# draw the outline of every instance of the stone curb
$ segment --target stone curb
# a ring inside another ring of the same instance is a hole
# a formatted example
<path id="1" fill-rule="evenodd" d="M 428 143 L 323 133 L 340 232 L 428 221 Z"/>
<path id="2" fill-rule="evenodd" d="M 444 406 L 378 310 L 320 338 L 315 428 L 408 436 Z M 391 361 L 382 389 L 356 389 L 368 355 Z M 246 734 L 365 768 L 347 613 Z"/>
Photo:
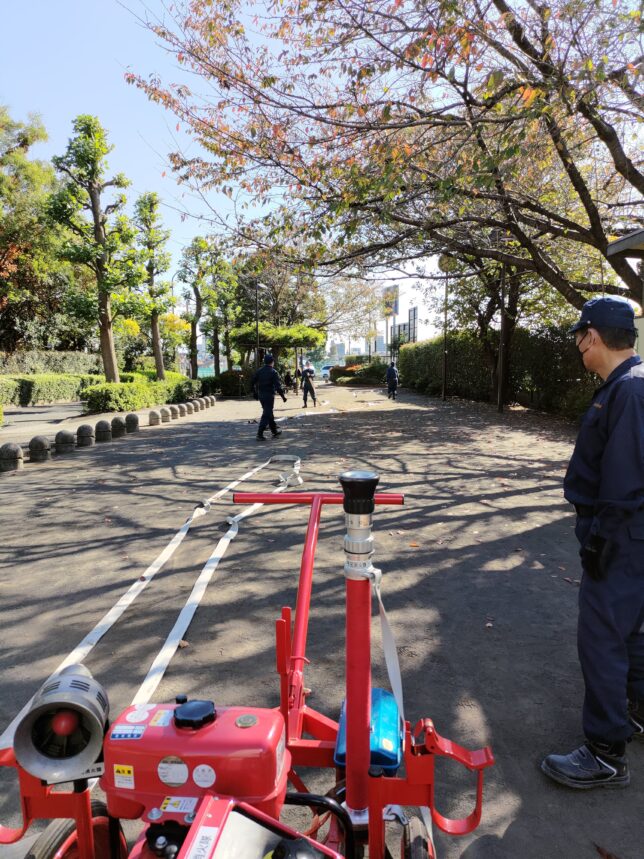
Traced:
<path id="1" fill-rule="evenodd" d="M 75 453 L 79 448 L 84 448 L 126 437 L 139 432 L 142 426 L 141 416 L 135 413 L 129 413 L 125 416 L 117 415 L 110 420 L 99 419 L 94 426 L 87 424 L 80 425 L 75 432 L 63 429 L 58 431 L 53 441 L 43 435 L 35 435 L 28 444 L 7 442 L 0 446 L 0 473 L 24 470 L 25 464 L 51 462 L 53 458 Z M 215 396 L 207 396 L 179 404 L 168 404 L 149 411 L 147 427 L 162 426 L 214 406 L 216 401 Z"/>

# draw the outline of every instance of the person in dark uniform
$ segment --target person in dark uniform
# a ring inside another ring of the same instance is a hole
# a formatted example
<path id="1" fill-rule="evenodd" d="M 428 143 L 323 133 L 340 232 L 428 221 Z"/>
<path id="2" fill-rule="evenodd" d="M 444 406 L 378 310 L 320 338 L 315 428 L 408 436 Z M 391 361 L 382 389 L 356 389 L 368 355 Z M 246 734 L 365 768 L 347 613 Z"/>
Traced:
<path id="1" fill-rule="evenodd" d="M 392 361 L 386 372 L 386 378 L 388 389 L 388 398 L 395 400 L 396 398 L 396 393 L 399 382 L 399 374 L 394 361 Z"/>
<path id="2" fill-rule="evenodd" d="M 282 431 L 277 427 L 273 412 L 275 393 L 279 394 L 286 403 L 286 397 L 278 374 L 274 368 L 274 361 L 273 356 L 267 354 L 264 359 L 264 366 L 257 370 L 252 381 L 253 390 L 255 398 L 259 400 L 262 406 L 262 413 L 257 434 L 257 440 L 265 440 L 264 431 L 269 427 L 273 437 L 278 437 Z"/>
<path id="3" fill-rule="evenodd" d="M 625 747 L 631 739 L 644 739 L 644 365 L 634 349 L 636 334 L 633 309 L 626 300 L 609 296 L 593 298 L 584 305 L 579 322 L 571 329 L 586 369 L 598 374 L 603 382 L 593 395 L 591 406 L 584 416 L 564 482 L 564 495 L 577 509 L 576 536 L 579 541 L 583 573 L 579 593 L 578 650 L 585 687 L 582 725 L 587 742 L 569 754 L 547 756 L 540 767 L 550 778 L 571 788 L 626 787 L 630 779 Z"/>
<path id="4" fill-rule="evenodd" d="M 309 394 L 312 398 L 315 407 L 317 404 L 316 394 L 313 382 L 315 375 L 314 369 L 311 365 L 310 361 L 307 361 L 304 369 L 302 373 L 302 382 L 301 382 L 303 393 L 303 405 L 305 409 L 307 406 L 307 398 Z"/>

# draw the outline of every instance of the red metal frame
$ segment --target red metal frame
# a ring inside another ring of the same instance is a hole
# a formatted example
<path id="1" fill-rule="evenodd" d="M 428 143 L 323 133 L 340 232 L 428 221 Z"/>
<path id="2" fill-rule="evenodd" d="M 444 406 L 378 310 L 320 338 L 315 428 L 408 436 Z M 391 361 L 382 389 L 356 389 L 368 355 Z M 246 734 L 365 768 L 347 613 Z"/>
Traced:
<path id="1" fill-rule="evenodd" d="M 472 831 L 480 821 L 482 806 L 483 770 L 495 762 L 490 747 L 471 752 L 438 735 L 430 719 L 420 720 L 412 730 L 410 723 L 405 721 L 404 777 L 369 776 L 371 582 L 365 580 L 346 580 L 347 618 L 346 629 L 347 739 L 346 781 L 347 785 L 347 805 L 353 810 L 368 809 L 368 833 L 369 855 L 374 859 L 383 859 L 385 849 L 383 811 L 388 804 L 427 806 L 436 825 L 448 834 L 461 835 Z M 307 706 L 304 673 L 315 555 L 323 505 L 341 505 L 345 497 L 339 493 L 234 493 L 233 500 L 237 503 L 294 504 L 311 506 L 301 563 L 294 622 L 291 607 L 284 607 L 276 624 L 276 665 L 280 680 L 280 710 L 286 723 L 287 745 L 292 757 L 289 780 L 300 791 L 307 790 L 295 767 L 334 768 L 334 752 L 338 728 L 337 722 Z M 0 750 L 0 765 L 18 769 L 23 825 L 17 829 L 0 826 L 0 844 L 14 843 L 22 837 L 34 819 L 74 818 L 77 826 L 78 859 L 94 859 L 90 791 L 62 792 L 44 784 L 18 767 L 12 748 Z M 463 819 L 447 819 L 435 807 L 434 763 L 436 755 L 452 758 L 477 774 L 476 804 L 471 813 Z M 217 818 L 223 823 L 232 807 L 245 807 L 231 799 L 218 799 L 206 794 L 197 808 L 197 815 L 178 857 L 186 855 L 205 819 Z M 342 839 L 333 821 L 324 852 L 331 856 L 340 854 Z M 399 494 L 376 493 L 374 503 L 401 505 L 405 499 Z M 143 833 L 130 854 L 130 859 L 143 859 L 146 854 Z M 261 821 L 266 816 L 254 809 L 246 809 Z"/>
<path id="2" fill-rule="evenodd" d="M 405 721 L 404 763 L 405 777 L 369 777 L 370 690 L 371 686 L 370 638 L 371 610 L 371 582 L 346 580 L 346 673 L 347 751 L 346 767 L 347 805 L 352 809 L 368 808 L 368 832 L 369 854 L 374 859 L 383 859 L 385 850 L 383 810 L 389 804 L 427 806 L 436 825 L 448 834 L 459 835 L 470 833 L 479 824 L 482 810 L 483 770 L 495 762 L 490 747 L 472 752 L 438 735 L 430 719 L 420 720 L 412 730 L 410 723 Z M 295 770 L 295 764 L 307 767 L 334 767 L 333 755 L 338 728 L 337 723 L 306 706 L 304 688 L 305 653 L 314 562 L 322 505 L 343 503 L 345 497 L 340 493 L 233 493 L 234 503 L 291 504 L 312 505 L 301 562 L 294 628 L 291 619 L 291 609 L 285 606 L 276 624 L 276 653 L 281 692 L 280 707 L 287 724 L 287 744 L 293 759 L 293 769 L 288 777 L 298 790 L 307 790 Z M 435 808 L 434 761 L 437 755 L 451 758 L 477 774 L 476 804 L 471 813 L 463 819 L 446 818 Z M 404 504 L 404 496 L 397 494 L 375 493 L 375 504 Z M 303 739 L 302 733 L 309 734 L 313 739 Z"/>

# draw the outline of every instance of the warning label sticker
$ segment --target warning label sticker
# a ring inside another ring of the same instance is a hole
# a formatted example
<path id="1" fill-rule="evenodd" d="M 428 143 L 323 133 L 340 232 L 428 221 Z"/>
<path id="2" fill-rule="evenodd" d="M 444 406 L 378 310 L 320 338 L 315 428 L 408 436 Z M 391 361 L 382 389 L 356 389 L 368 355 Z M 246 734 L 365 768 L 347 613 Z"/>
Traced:
<path id="1" fill-rule="evenodd" d="M 191 845 L 185 859 L 210 859 L 211 853 L 219 832 L 219 827 L 203 826 L 198 830 L 194 840 Z"/>
<path id="2" fill-rule="evenodd" d="M 174 711 L 170 709 L 159 709 L 153 716 L 149 724 L 153 727 L 165 727 L 169 725 Z"/>
<path id="3" fill-rule="evenodd" d="M 174 813 L 185 814 L 192 813 L 195 809 L 198 801 L 198 797 L 166 796 L 160 807 L 162 811 L 169 813 Z"/>
<path id="4" fill-rule="evenodd" d="M 113 727 L 110 735 L 112 740 L 136 740 L 141 739 L 145 732 L 146 726 L 144 725 L 117 724 Z"/>
<path id="5" fill-rule="evenodd" d="M 131 789 L 135 789 L 134 772 L 134 767 L 130 765 L 114 764 L 114 783 L 116 788 Z"/>

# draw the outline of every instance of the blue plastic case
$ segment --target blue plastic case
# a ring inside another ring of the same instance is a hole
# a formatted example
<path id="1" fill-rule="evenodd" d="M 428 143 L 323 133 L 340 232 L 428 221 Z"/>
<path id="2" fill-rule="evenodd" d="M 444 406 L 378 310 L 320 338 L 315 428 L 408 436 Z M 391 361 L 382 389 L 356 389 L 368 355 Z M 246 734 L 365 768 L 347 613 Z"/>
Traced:
<path id="1" fill-rule="evenodd" d="M 399 711 L 393 694 L 387 690 L 379 688 L 372 688 L 371 693 L 370 762 L 372 766 L 382 767 L 386 776 L 394 776 L 401 764 L 403 744 L 403 726 Z M 346 766 L 346 713 L 344 700 L 341 709 L 334 758 L 335 765 L 342 767 Z"/>

